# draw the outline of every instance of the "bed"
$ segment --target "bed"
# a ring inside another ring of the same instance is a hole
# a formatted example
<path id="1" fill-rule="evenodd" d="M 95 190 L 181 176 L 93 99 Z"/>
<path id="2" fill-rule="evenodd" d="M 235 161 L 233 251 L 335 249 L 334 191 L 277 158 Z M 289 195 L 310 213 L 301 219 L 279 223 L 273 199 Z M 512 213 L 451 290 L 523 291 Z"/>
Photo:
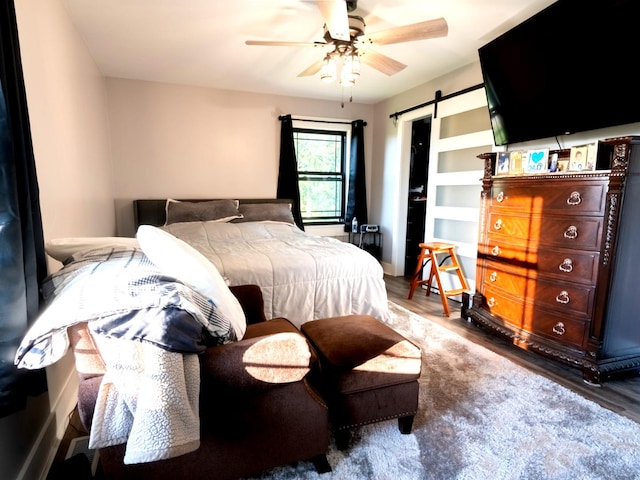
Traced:
<path id="1" fill-rule="evenodd" d="M 296 226 L 290 211 L 290 201 L 269 199 L 203 199 L 193 200 L 142 199 L 134 201 L 134 215 L 136 226 L 151 225 L 159 227 L 191 245 L 213 263 L 230 285 L 255 284 L 260 286 L 263 292 L 266 318 L 285 317 L 298 326 L 310 320 L 353 314 L 369 314 L 384 321 L 388 319 L 388 303 L 381 265 L 371 254 L 348 243 L 307 233 Z"/>

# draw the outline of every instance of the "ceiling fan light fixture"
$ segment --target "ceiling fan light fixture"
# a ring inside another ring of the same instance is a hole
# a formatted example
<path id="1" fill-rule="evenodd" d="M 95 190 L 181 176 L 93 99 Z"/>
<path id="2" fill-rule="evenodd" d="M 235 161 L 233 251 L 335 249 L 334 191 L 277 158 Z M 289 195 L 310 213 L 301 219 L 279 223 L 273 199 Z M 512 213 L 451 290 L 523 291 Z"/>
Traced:
<path id="1" fill-rule="evenodd" d="M 336 79 L 336 75 L 337 69 L 336 64 L 333 58 L 329 54 L 323 59 L 320 75 L 320 79 L 324 82 L 328 83 L 332 82 Z"/>
<path id="2" fill-rule="evenodd" d="M 344 59 L 343 76 L 347 76 L 354 79 L 354 80 L 360 76 L 361 66 L 358 54 L 355 50 L 353 52 L 345 56 Z"/>
<path id="3" fill-rule="evenodd" d="M 344 87 L 351 87 L 355 85 L 355 80 L 359 77 L 360 73 L 360 61 L 357 53 L 355 50 L 348 54 L 343 57 L 343 63 L 341 73 L 341 79 L 340 84 Z"/>

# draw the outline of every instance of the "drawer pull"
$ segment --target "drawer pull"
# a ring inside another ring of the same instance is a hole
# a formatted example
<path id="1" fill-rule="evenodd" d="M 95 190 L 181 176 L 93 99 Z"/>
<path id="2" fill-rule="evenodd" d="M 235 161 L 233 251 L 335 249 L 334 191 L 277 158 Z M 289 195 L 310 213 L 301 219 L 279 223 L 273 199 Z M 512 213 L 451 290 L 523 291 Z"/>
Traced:
<path id="1" fill-rule="evenodd" d="M 573 192 L 572 192 L 567 200 L 567 204 L 573 206 L 581 204 L 582 201 L 580 193 L 576 191 L 575 191 Z"/>
<path id="2" fill-rule="evenodd" d="M 564 271 L 562 272 L 568 273 L 572 272 L 573 268 L 572 260 L 569 258 L 565 258 L 559 266 L 559 270 Z"/>
<path id="3" fill-rule="evenodd" d="M 498 201 L 500 203 L 504 201 L 504 194 L 501 190 L 496 197 L 497 203 Z"/>
<path id="4" fill-rule="evenodd" d="M 570 239 L 574 239 L 578 237 L 578 230 L 576 226 L 571 225 L 564 233 L 564 237 Z"/>
<path id="5" fill-rule="evenodd" d="M 497 301 L 492 297 L 488 299 L 487 304 L 491 308 L 497 305 Z"/>
<path id="6" fill-rule="evenodd" d="M 498 219 L 494 224 L 494 229 L 497 230 L 501 230 L 503 223 L 504 222 L 500 219 Z"/>
<path id="7" fill-rule="evenodd" d="M 500 248 L 498 246 L 494 246 L 491 251 L 492 255 L 495 256 L 499 256 L 501 252 Z"/>
<path id="8" fill-rule="evenodd" d="M 563 335 L 567 332 L 566 331 L 564 323 L 560 322 L 558 322 L 552 329 L 553 333 L 557 334 L 558 335 Z"/>
<path id="9" fill-rule="evenodd" d="M 570 298 L 568 292 L 566 291 L 561 291 L 556 297 L 556 301 L 559 303 L 563 304 L 567 304 L 570 302 Z"/>
<path id="10" fill-rule="evenodd" d="M 497 273 L 498 272 L 494 271 L 490 274 L 489 278 L 491 282 L 495 282 L 497 279 Z"/>

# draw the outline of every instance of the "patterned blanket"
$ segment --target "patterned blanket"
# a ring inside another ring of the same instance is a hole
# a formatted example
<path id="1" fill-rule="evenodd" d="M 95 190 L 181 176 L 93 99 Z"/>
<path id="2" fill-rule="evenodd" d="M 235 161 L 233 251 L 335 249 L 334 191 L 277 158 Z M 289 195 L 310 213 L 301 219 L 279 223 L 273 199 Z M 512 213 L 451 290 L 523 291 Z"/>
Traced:
<path id="1" fill-rule="evenodd" d="M 46 279 L 41 289 L 48 305 L 24 338 L 17 352 L 15 363 L 21 368 L 37 369 L 53 364 L 65 354 L 69 346 L 66 328 L 86 320 L 92 332 L 104 336 L 144 341 L 165 349 L 185 353 L 201 353 L 207 345 L 235 341 L 235 333 L 229 322 L 218 317 L 215 306 L 197 292 L 173 278 L 163 276 L 158 269 L 138 248 L 99 248 L 72 257 L 63 268 Z"/>
<path id="2" fill-rule="evenodd" d="M 60 270 L 46 279 L 42 290 L 48 305 L 24 338 L 16 354 L 15 363 L 20 368 L 36 369 L 51 365 L 65 354 L 69 346 L 67 327 L 86 321 L 99 346 L 107 367 L 95 410 L 91 435 L 91 446 L 98 447 L 127 442 L 126 463 L 137 463 L 167 458 L 193 450 L 199 446 L 199 368 L 197 356 L 208 345 L 236 340 L 233 326 L 217 317 L 215 306 L 195 291 L 173 278 L 163 276 L 138 248 L 105 248 L 82 253 L 74 257 Z"/>

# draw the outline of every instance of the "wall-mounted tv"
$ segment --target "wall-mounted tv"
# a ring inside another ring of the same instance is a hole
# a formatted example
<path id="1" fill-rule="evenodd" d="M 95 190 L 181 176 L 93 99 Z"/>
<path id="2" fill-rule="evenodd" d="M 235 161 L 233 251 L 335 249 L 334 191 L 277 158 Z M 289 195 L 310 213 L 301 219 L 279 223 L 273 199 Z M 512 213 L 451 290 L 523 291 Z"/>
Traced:
<path id="1" fill-rule="evenodd" d="M 640 64 L 640 0 L 559 0 L 522 23 L 480 48 L 479 56 L 487 97 L 495 144 L 504 145 L 631 123 L 640 122 L 640 76 L 636 72 Z"/>

